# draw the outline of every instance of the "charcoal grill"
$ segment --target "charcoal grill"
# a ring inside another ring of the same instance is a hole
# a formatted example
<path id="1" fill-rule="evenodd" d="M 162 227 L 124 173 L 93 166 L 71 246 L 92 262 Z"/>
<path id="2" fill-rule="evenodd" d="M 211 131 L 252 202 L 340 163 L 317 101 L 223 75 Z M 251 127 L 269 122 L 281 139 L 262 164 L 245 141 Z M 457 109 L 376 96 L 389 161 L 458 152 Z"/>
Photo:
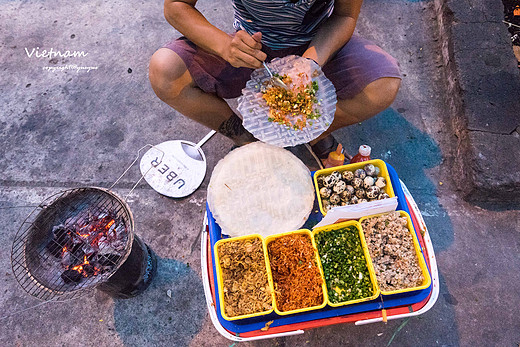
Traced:
<path id="1" fill-rule="evenodd" d="M 27 217 L 18 230 L 13 243 L 11 255 L 13 273 L 21 287 L 28 293 L 42 300 L 71 300 L 88 293 L 97 287 L 116 297 L 129 297 L 137 295 L 148 286 L 156 270 L 156 258 L 152 251 L 134 233 L 134 223 L 132 214 L 126 202 L 110 191 L 102 188 L 86 187 L 62 191 L 46 199 Z M 103 232 L 81 235 L 74 238 L 64 238 L 64 236 L 87 227 L 91 229 L 106 220 L 112 220 L 104 227 Z M 104 240 L 111 239 L 113 243 L 100 243 Z"/>

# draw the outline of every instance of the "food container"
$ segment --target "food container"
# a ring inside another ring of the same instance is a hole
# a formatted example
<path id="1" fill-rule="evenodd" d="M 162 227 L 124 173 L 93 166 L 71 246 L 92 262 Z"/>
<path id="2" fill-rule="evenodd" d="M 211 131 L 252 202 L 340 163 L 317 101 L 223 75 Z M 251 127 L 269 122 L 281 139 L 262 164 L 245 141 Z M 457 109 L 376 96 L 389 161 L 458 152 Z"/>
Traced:
<path id="1" fill-rule="evenodd" d="M 295 231 L 287 232 L 269 236 L 265 239 L 264 243 L 265 251 L 268 256 L 266 257 L 268 264 L 268 272 L 272 280 L 273 289 L 275 288 L 275 284 L 271 269 L 269 254 L 268 249 L 268 245 L 275 240 L 281 237 L 289 235 L 306 235 L 311 243 L 314 251 L 314 258 L 320 274 L 322 281 L 322 290 L 323 300 L 321 304 L 317 305 L 293 310 L 285 311 L 280 311 L 277 305 L 277 299 L 275 294 L 274 297 L 274 311 L 279 315 L 286 315 L 300 313 L 320 309 L 326 306 L 327 300 L 327 294 L 326 287 L 320 262 L 318 254 L 311 231 L 306 229 L 301 229 Z"/>
<path id="2" fill-rule="evenodd" d="M 379 177 L 383 177 L 386 181 L 386 185 L 383 190 L 385 192 L 391 197 L 395 196 L 386 164 L 385 162 L 379 159 L 372 160 L 356 163 L 335 167 L 319 170 L 314 173 L 313 179 L 319 206 L 322 215 L 326 215 L 327 211 L 324 209 L 322 199 L 320 195 L 317 177 L 322 176 L 330 175 L 333 171 L 337 171 L 341 173 L 345 171 L 349 171 L 354 172 L 355 170 L 364 168 L 366 164 L 371 164 L 380 169 Z"/>
<path id="3" fill-rule="evenodd" d="M 321 233 L 325 233 L 333 231 L 342 229 L 350 226 L 354 226 L 358 231 L 358 235 L 360 239 L 361 245 L 363 250 L 363 254 L 369 274 L 373 292 L 372 295 L 366 297 L 342 302 L 338 303 L 332 303 L 328 298 L 328 292 L 327 295 L 327 301 L 330 306 L 335 307 L 354 304 L 362 302 L 369 301 L 375 299 L 379 296 L 380 292 L 375 275 L 374 270 L 368 250 L 361 227 L 360 223 L 357 221 L 348 221 L 339 223 L 326 226 L 314 229 L 313 233 L 315 245 L 317 244 L 315 240 L 316 236 Z M 319 259 L 320 257 L 320 263 L 323 271 L 325 271 L 324 266 L 321 262 L 321 255 L 318 248 Z"/>
<path id="4" fill-rule="evenodd" d="M 411 219 L 408 213 L 404 211 L 398 211 L 401 217 L 405 217 L 407 221 L 407 228 L 411 234 L 415 251 L 418 261 L 419 266 L 421 269 L 424 279 L 421 285 L 419 286 L 407 288 L 391 291 L 385 291 L 381 290 L 381 295 L 390 295 L 409 292 L 414 291 L 421 290 L 425 289 L 429 287 L 431 283 L 431 278 L 425 262 L 425 260 L 412 223 Z M 381 214 L 373 215 L 364 217 L 359 220 L 360 225 L 362 230 L 361 222 L 365 220 L 371 218 L 378 217 L 388 213 L 383 213 Z"/>
<path id="5" fill-rule="evenodd" d="M 256 234 L 247 235 L 233 238 L 222 239 L 216 242 L 214 247 L 215 263 L 218 285 L 219 297 L 220 311 L 223 318 L 229 321 L 250 318 L 269 314 L 269 313 L 273 312 L 273 306 L 274 294 L 272 282 L 269 270 L 267 254 L 265 244 L 261 235 Z M 262 243 L 262 248 L 268 283 L 268 287 L 271 293 L 271 309 L 269 310 L 231 317 L 226 314 L 224 303 L 224 289 L 223 270 L 220 264 L 220 257 L 219 248 L 222 244 L 235 241 L 243 241 L 255 239 L 255 238 L 260 240 Z"/>

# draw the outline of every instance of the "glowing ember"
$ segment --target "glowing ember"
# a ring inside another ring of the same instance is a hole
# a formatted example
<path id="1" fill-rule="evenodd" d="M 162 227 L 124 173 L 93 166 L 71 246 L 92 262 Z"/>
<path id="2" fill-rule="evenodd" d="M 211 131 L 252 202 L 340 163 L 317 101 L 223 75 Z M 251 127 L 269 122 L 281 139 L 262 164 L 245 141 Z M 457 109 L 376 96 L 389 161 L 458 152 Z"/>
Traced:
<path id="1" fill-rule="evenodd" d="M 94 217 L 88 212 L 81 216 L 76 216 L 53 228 L 53 238 L 47 246 L 48 251 L 57 258 L 59 258 L 64 271 L 61 276 L 65 283 L 80 283 L 82 279 L 111 271 L 123 255 L 128 237 L 126 227 L 122 221 L 109 214 L 103 214 Z"/>

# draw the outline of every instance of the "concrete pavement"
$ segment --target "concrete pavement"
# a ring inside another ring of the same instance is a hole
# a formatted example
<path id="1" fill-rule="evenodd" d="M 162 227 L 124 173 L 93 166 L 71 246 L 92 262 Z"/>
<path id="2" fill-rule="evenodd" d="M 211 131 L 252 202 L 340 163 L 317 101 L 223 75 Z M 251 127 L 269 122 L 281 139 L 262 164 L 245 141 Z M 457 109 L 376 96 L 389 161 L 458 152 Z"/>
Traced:
<path id="1" fill-rule="evenodd" d="M 513 203 L 520 206 L 520 198 L 518 194 L 520 187 L 520 157 L 514 154 L 520 152 L 520 75 L 512 48 L 510 36 L 503 22 L 504 10 L 502 2 L 481 0 L 470 0 L 465 2 L 446 0 L 434 0 L 439 28 L 443 66 L 446 82 L 446 101 L 452 114 L 452 126 L 457 136 L 457 155 L 454 168 L 458 175 L 457 184 L 466 199 L 484 206 L 499 206 L 506 208 Z"/>
<path id="2" fill-rule="evenodd" d="M 129 300 L 113 299 L 101 292 L 69 302 L 48 304 L 10 316 L 8 314 L 39 304 L 18 286 L 11 272 L 9 251 L 14 235 L 31 208 L 48 196 L 64 188 L 91 185 L 109 187 L 130 163 L 142 145 L 176 139 L 196 141 L 208 130 L 175 112 L 155 97 L 147 79 L 148 59 L 157 47 L 178 34 L 164 21 L 161 3 L 85 1 L 79 4 L 58 0 L 53 2 L 4 0 L 0 2 L 0 152 L 0 221 L 3 226 L 0 239 L 5 251 L 0 252 L 0 305 L 1 311 L 0 346 L 34 346 L 97 345 L 120 346 L 228 346 L 232 343 L 218 334 L 209 321 L 202 290 L 199 239 L 209 175 L 215 165 L 231 148 L 232 143 L 218 134 L 203 147 L 208 163 L 208 174 L 199 191 L 184 199 L 171 199 L 160 196 L 142 182 L 128 199 L 136 222 L 136 233 L 152 247 L 159 257 L 158 276 L 147 291 L 140 296 Z M 394 334 L 393 346 L 487 346 L 491 345 L 510 346 L 520 343 L 520 324 L 516 314 L 520 301 L 518 269 L 520 265 L 520 214 L 518 210 L 493 211 L 472 205 L 460 199 L 453 171 L 457 142 L 444 98 L 446 93 L 433 1 L 397 0 L 365 0 L 358 28 L 359 34 L 375 41 L 399 60 L 404 77 L 400 94 L 392 107 L 369 121 L 338 131 L 336 135 L 351 153 L 363 142 L 372 145 L 374 157 L 382 158 L 394 166 L 416 199 L 426 220 L 436 252 L 441 279 L 441 293 L 437 303 L 428 313 L 410 320 L 399 330 L 404 320 L 365 326 L 341 325 L 311 330 L 300 336 L 240 344 L 246 346 L 386 346 Z M 212 23 L 231 32 L 232 10 L 230 1 L 200 0 L 198 7 Z M 29 57 L 25 51 L 37 47 L 88 52 L 87 56 L 54 60 Z M 140 177 L 136 166 L 113 191 L 124 196 Z M 98 67 L 88 72 L 71 68 L 62 71 L 49 68 L 69 66 Z"/>

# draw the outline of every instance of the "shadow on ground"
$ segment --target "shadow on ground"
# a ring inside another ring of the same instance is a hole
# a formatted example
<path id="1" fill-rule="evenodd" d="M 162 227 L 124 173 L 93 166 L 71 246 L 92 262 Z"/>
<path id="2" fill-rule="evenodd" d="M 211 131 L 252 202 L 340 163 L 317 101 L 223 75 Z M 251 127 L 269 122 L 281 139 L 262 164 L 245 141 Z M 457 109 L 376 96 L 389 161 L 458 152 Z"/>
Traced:
<path id="1" fill-rule="evenodd" d="M 144 293 L 134 298 L 124 300 L 120 299 L 115 300 L 114 315 L 115 327 L 121 339 L 126 346 L 187 346 L 195 335 L 201 330 L 206 313 L 206 308 L 202 283 L 197 273 L 184 263 L 171 259 L 158 258 L 157 274 L 150 286 Z M 168 294 L 171 289 L 171 299 Z"/>

